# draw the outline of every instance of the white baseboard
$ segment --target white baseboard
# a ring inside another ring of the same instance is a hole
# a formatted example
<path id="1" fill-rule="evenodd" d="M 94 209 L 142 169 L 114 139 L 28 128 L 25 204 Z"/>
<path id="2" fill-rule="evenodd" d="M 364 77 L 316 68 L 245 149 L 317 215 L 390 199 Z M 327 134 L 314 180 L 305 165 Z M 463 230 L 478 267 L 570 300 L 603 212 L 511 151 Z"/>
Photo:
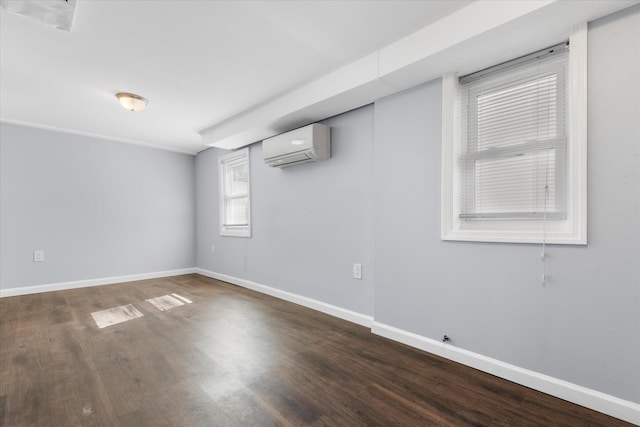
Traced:
<path id="1" fill-rule="evenodd" d="M 347 321 L 367 327 L 371 327 L 373 317 L 369 316 L 339 307 L 319 301 L 250 281 L 223 274 L 213 272 L 196 267 L 195 272 L 204 276 L 227 282 L 236 285 L 278 298 L 322 312 Z"/>
<path id="2" fill-rule="evenodd" d="M 95 286 L 195 273 L 230 283 L 297 304 L 370 328 L 373 333 L 410 346 L 454 361 L 542 392 L 640 426 L 640 404 L 625 400 L 559 379 L 507 363 L 476 353 L 456 347 L 449 343 L 444 343 L 374 321 L 373 317 L 254 282 L 198 268 L 183 269 L 58 283 L 4 289 L 0 289 L 0 297 L 6 297 Z"/>
<path id="3" fill-rule="evenodd" d="M 204 276 L 227 282 L 307 307 L 370 328 L 373 333 L 410 346 L 445 358 L 519 384 L 634 424 L 640 425 L 640 404 L 625 400 L 553 377 L 533 371 L 457 347 L 449 343 L 444 343 L 374 321 L 371 317 L 312 299 L 247 280 L 196 268 L 195 272 Z"/>
<path id="4" fill-rule="evenodd" d="M 373 321 L 371 329 L 373 333 L 471 367 L 562 399 L 640 426 L 640 404 L 628 401 L 600 392 L 543 374 L 513 365 L 476 353 L 456 347 L 449 343 L 445 343 Z"/>
<path id="5" fill-rule="evenodd" d="M 55 291 L 72 289 L 97 286 L 149 279 L 174 276 L 195 273 L 196 268 L 181 269 L 147 273 L 110 277 L 76 281 L 55 283 L 23 287 L 17 287 L 4 289 L 0 289 L 0 297 L 6 297 L 23 295 Z"/>

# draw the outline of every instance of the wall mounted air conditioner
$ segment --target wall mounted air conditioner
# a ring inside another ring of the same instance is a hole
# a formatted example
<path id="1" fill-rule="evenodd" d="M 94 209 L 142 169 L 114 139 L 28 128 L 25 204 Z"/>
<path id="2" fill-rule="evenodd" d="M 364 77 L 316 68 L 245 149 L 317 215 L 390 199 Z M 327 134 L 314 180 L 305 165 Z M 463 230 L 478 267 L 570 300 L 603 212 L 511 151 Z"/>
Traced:
<path id="1" fill-rule="evenodd" d="M 313 124 L 263 140 L 262 149 L 265 163 L 269 166 L 284 168 L 310 162 L 325 160 L 330 158 L 330 127 L 322 124 Z"/>

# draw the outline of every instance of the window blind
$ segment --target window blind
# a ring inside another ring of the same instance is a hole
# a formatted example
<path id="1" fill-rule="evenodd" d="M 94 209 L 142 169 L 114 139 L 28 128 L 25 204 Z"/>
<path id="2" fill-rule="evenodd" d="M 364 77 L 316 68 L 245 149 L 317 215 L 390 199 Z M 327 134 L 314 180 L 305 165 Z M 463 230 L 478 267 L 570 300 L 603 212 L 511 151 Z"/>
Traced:
<path id="1" fill-rule="evenodd" d="M 225 216 L 223 225 L 228 227 L 239 226 L 248 226 L 248 220 L 249 193 L 248 182 L 248 165 L 245 156 L 228 160 L 222 163 L 224 170 L 223 174 L 224 178 L 224 214 Z"/>
<path id="2" fill-rule="evenodd" d="M 566 209 L 566 105 L 568 51 L 565 44 L 496 67 L 461 79 L 461 145 L 460 149 L 461 187 L 461 209 L 460 218 L 469 220 L 478 219 L 517 219 L 564 218 Z"/>

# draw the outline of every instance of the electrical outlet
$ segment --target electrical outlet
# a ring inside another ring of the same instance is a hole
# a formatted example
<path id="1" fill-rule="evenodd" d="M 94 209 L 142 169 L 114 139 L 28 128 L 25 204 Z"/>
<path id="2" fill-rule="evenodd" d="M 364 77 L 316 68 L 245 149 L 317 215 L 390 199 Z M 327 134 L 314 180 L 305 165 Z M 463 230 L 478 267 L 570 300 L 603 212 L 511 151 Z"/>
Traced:
<path id="1" fill-rule="evenodd" d="M 356 279 L 362 279 L 362 265 L 358 263 L 354 263 L 356 264 L 353 264 L 353 278 Z"/>
<path id="2" fill-rule="evenodd" d="M 43 262 L 44 260 L 44 250 L 34 250 L 33 255 L 33 262 Z"/>
<path id="3" fill-rule="evenodd" d="M 211 246 L 211 253 L 214 254 L 215 254 L 215 246 L 213 243 Z"/>

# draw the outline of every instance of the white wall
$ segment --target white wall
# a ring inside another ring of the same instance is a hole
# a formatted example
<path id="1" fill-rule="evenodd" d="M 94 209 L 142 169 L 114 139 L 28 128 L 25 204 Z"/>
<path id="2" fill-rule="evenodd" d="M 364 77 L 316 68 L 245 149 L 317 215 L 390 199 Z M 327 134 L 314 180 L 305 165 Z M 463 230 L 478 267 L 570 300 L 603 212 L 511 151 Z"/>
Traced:
<path id="1" fill-rule="evenodd" d="M 442 242 L 440 232 L 441 82 L 436 80 L 380 100 L 372 106 L 326 120 L 334 130 L 334 155 L 329 161 L 281 170 L 267 169 L 260 158 L 260 143 L 251 146 L 254 235 L 251 239 L 221 238 L 217 230 L 217 149 L 197 155 L 198 267 L 249 280 L 372 316 L 377 322 L 438 341 L 447 333 L 453 346 L 640 404 L 640 170 L 639 147 L 640 5 L 590 24 L 589 31 L 589 246 L 552 246 L 547 249 L 547 286 L 541 284 L 540 248 L 533 245 Z M 364 264 L 365 278 L 361 284 L 350 279 L 350 265 L 358 260 Z M 216 254 L 209 252 L 212 243 L 216 244 Z"/>
<path id="2" fill-rule="evenodd" d="M 373 106 L 368 106 L 322 122 L 332 127 L 332 159 L 278 170 L 264 165 L 260 143 L 250 146 L 252 238 L 225 237 L 218 234 L 218 181 L 217 160 L 226 150 L 212 149 L 199 153 L 196 160 L 197 202 L 197 266 L 210 271 L 253 281 L 370 316 L 372 307 L 372 199 L 371 194 L 373 131 Z M 363 280 L 352 279 L 352 263 L 363 264 Z M 210 251 L 213 244 L 216 248 L 215 255 Z"/>
<path id="3" fill-rule="evenodd" d="M 640 402 L 640 184 L 639 140 L 640 8 L 636 8 L 598 21 L 589 27 L 588 102 L 589 118 L 588 246 L 550 246 L 547 251 L 547 273 L 550 279 L 545 287 L 541 283 L 540 247 L 534 245 L 492 244 L 440 241 L 440 231 L 441 85 L 438 80 L 376 102 L 375 129 L 375 279 L 375 320 L 438 341 L 446 333 L 455 346 L 635 402 Z M 398 205 L 403 207 L 403 222 L 411 225 L 411 234 L 397 229 Z M 410 156 L 398 156 L 398 140 Z"/>
<path id="4" fill-rule="evenodd" d="M 75 135 L 0 123 L 0 286 L 3 290 L 23 287 L 155 272 L 195 267 L 195 209 L 194 156 L 186 155 Z M 34 249 L 45 250 L 45 261 L 37 264 L 31 260 Z"/>
<path id="5" fill-rule="evenodd" d="M 247 238 L 220 237 L 218 230 L 217 157 L 226 151 L 211 148 L 194 157 L 84 137 L 5 124 L 0 125 L 0 285 L 2 289 L 194 267 L 254 282 L 372 317 L 375 321 L 437 341 L 447 333 L 454 346 L 640 404 L 640 82 L 640 5 L 589 25 L 589 245 L 585 247 L 557 246 L 548 247 L 547 272 L 551 281 L 541 286 L 540 247 L 529 245 L 446 242 L 440 241 L 440 204 L 441 82 L 433 81 L 380 100 L 374 104 L 323 121 L 332 127 L 332 159 L 282 170 L 265 167 L 259 143 L 251 146 L 253 237 Z M 350 277 L 354 262 L 363 264 L 363 281 Z M 45 249 L 45 263 L 32 263 L 33 249 Z"/>

